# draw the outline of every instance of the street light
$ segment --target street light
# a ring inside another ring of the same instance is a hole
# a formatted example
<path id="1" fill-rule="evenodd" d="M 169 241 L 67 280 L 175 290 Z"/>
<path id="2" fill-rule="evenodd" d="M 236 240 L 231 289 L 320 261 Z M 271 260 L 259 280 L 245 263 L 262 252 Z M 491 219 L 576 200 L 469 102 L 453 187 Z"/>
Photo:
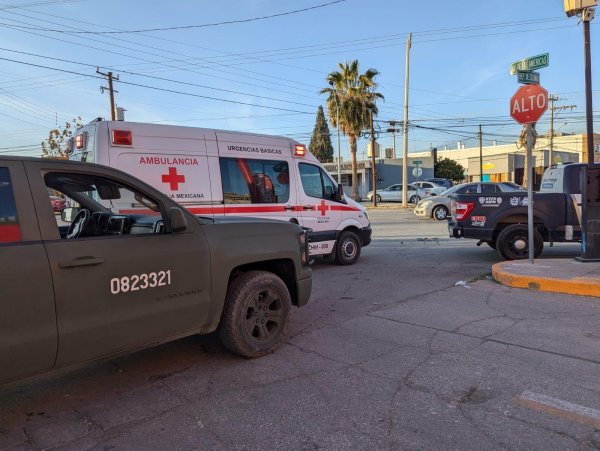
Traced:
<path id="1" fill-rule="evenodd" d="M 337 143 L 337 157 L 338 155 L 337 162 L 337 180 L 338 184 L 341 184 L 341 176 L 340 167 L 341 163 L 340 146 L 340 135 L 339 112 L 339 104 L 338 93 L 337 89 L 335 89 L 333 80 L 328 83 L 333 87 L 335 93 L 336 107 Z"/>

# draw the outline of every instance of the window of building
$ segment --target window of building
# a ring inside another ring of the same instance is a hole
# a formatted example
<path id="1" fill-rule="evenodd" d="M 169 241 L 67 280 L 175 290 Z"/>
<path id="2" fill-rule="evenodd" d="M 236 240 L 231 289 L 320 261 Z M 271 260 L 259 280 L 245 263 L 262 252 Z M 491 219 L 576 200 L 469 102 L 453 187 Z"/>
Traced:
<path id="1" fill-rule="evenodd" d="M 260 160 L 233 158 L 220 158 L 220 165 L 224 200 L 224 204 L 257 203 L 288 203 L 290 192 L 289 167 L 286 161 Z"/>
<path id="2" fill-rule="evenodd" d="M 17 216 L 16 206 L 13 189 L 8 168 L 0 167 L 0 243 L 8 243 L 21 241 L 21 234 Z"/>

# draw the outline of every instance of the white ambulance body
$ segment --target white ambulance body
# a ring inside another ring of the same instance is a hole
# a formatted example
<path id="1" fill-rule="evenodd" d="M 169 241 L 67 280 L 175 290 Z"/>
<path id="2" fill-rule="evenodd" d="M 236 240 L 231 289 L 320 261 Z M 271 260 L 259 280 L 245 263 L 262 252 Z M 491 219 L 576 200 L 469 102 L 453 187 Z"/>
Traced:
<path id="1" fill-rule="evenodd" d="M 371 238 L 371 227 L 364 207 L 347 197 L 319 162 L 303 145 L 285 137 L 167 125 L 97 120 L 76 131 L 70 143 L 70 159 L 98 163 L 120 169 L 139 178 L 168 195 L 197 215 L 216 218 L 229 215 L 259 217 L 290 221 L 312 229 L 309 243 L 311 255 L 329 255 L 341 264 L 352 264 L 358 259 L 362 246 L 369 245 Z"/>

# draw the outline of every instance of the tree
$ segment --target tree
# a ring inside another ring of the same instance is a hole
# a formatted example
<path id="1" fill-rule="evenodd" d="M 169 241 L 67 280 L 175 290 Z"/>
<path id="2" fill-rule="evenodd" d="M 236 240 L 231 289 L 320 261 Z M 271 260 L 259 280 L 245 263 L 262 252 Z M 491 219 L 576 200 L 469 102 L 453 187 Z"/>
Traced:
<path id="1" fill-rule="evenodd" d="M 357 141 L 360 135 L 369 125 L 369 117 L 371 111 L 375 117 L 379 111 L 376 104 L 377 99 L 384 99 L 383 95 L 376 91 L 377 85 L 373 79 L 380 73 L 372 67 L 360 75 L 358 59 L 348 63 L 338 63 L 339 71 L 331 72 L 326 78 L 330 87 L 322 89 L 319 93 L 328 95 L 326 103 L 329 117 L 333 126 L 340 129 L 349 139 L 352 164 L 352 192 L 351 197 L 356 200 L 361 199 L 358 192 L 356 155 L 357 149 Z M 339 110 L 339 124 L 338 121 L 338 108 Z"/>
<path id="2" fill-rule="evenodd" d="M 317 157 L 318 160 L 322 162 L 333 161 L 333 146 L 332 146 L 329 128 L 327 124 L 322 106 L 319 106 L 317 112 L 315 125 L 309 146 L 310 152 Z"/>
<path id="3" fill-rule="evenodd" d="M 455 182 L 461 182 L 464 178 L 465 168 L 461 165 L 455 161 L 447 158 L 441 158 L 435 165 L 434 173 L 436 177 L 449 179 Z"/>
<path id="4" fill-rule="evenodd" d="M 53 158 L 67 158 L 68 156 L 67 149 L 64 148 L 64 145 L 73 134 L 74 131 L 82 127 L 81 117 L 77 117 L 70 122 L 66 122 L 64 126 L 50 130 L 48 138 L 41 143 L 42 153 L 42 157 Z"/>

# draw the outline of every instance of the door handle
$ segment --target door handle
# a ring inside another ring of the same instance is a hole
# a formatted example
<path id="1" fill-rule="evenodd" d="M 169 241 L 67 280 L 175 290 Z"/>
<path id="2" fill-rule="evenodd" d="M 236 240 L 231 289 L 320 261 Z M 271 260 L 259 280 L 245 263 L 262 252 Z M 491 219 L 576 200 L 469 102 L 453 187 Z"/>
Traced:
<path id="1" fill-rule="evenodd" d="M 306 205 L 308 206 L 303 206 L 304 210 L 305 210 L 309 211 L 313 209 L 313 206 L 311 205 Z"/>
<path id="2" fill-rule="evenodd" d="M 86 256 L 84 257 L 80 257 L 70 261 L 63 262 L 59 262 L 59 268 L 69 268 L 85 266 L 91 266 L 98 265 L 104 263 L 104 258 L 98 258 L 90 256 Z"/>
<path id="3" fill-rule="evenodd" d="M 289 205 L 287 205 L 283 208 L 288 211 L 292 211 L 293 209 L 293 207 Z"/>

